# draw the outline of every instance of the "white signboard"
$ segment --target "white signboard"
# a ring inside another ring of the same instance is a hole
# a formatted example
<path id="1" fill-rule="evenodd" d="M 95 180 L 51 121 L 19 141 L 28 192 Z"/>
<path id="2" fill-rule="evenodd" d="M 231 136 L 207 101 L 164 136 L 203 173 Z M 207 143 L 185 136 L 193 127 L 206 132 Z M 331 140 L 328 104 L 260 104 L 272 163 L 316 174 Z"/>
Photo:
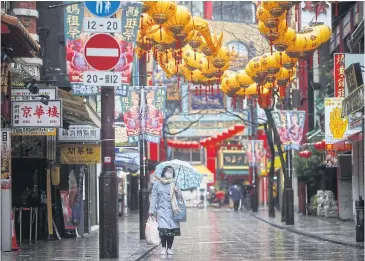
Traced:
<path id="1" fill-rule="evenodd" d="M 332 28 L 332 15 L 331 2 L 327 1 L 301 1 L 300 5 L 299 10 L 301 13 L 301 25 L 299 29 L 300 30 L 311 25 L 309 24 L 316 21 L 319 22 L 323 22 L 323 23 L 331 28 Z"/>
<path id="2" fill-rule="evenodd" d="M 122 31 L 122 23 L 121 19 L 113 18 L 97 18 L 85 17 L 83 23 L 83 29 L 85 32 L 104 33 L 102 32 L 109 33 L 117 33 Z"/>
<path id="3" fill-rule="evenodd" d="M 36 100 L 31 101 L 12 101 L 12 123 L 14 128 L 23 127 L 30 127 L 37 128 L 39 127 L 58 128 L 62 127 L 62 105 L 60 100 L 48 100 L 48 106 Z"/>
<path id="4" fill-rule="evenodd" d="M 38 100 L 42 98 L 36 96 L 45 95 L 46 95 L 50 97 L 49 100 L 56 100 L 56 88 L 40 88 L 38 94 L 32 94 L 28 89 L 20 88 L 11 88 L 11 96 L 12 100 Z"/>
<path id="5" fill-rule="evenodd" d="M 71 142 L 75 141 L 79 142 L 80 141 L 84 142 L 91 141 L 95 142 L 96 141 L 100 141 L 100 129 L 92 126 L 84 125 L 70 125 L 68 130 L 64 129 L 60 129 L 59 131 L 58 138 L 60 142 Z"/>
<path id="6" fill-rule="evenodd" d="M 116 86 L 120 86 L 122 82 L 121 76 L 120 72 L 99 71 L 87 71 L 83 73 L 83 77 L 84 83 L 85 85 L 94 86 L 112 86 L 110 87 Z"/>

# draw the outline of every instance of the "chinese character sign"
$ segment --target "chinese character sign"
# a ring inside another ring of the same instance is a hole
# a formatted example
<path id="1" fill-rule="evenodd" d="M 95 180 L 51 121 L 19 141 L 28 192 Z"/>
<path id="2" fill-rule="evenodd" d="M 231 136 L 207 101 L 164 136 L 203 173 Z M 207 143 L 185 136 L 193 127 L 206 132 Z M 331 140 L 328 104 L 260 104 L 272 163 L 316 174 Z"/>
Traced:
<path id="1" fill-rule="evenodd" d="M 335 54 L 334 55 L 334 85 L 335 97 L 338 98 L 344 98 L 345 96 L 345 54 L 343 53 L 337 53 Z"/>
<path id="2" fill-rule="evenodd" d="M 250 167 L 260 166 L 261 162 L 264 158 L 266 154 L 266 152 L 264 148 L 264 142 L 261 140 L 243 140 L 242 142 L 241 140 L 244 149 L 245 149 L 248 162 Z"/>
<path id="3" fill-rule="evenodd" d="M 11 141 L 10 130 L 6 129 L 2 129 L 1 132 L 1 187 L 4 188 L 8 188 L 5 186 L 10 185 L 11 175 Z"/>
<path id="4" fill-rule="evenodd" d="M 95 164 L 100 163 L 101 150 L 99 144 L 62 144 L 60 145 L 61 149 L 61 164 Z"/>
<path id="5" fill-rule="evenodd" d="M 121 7 L 123 11 L 122 20 L 123 33 L 122 33 L 124 41 L 129 42 L 135 43 L 138 32 L 141 13 L 142 11 L 142 3 L 122 2 Z"/>
<path id="6" fill-rule="evenodd" d="M 165 107 L 166 95 L 166 87 L 147 87 L 146 101 L 145 122 L 146 123 L 145 130 L 145 139 L 150 142 L 155 143 L 159 143 L 162 135 L 162 131 L 164 118 Z"/>
<path id="7" fill-rule="evenodd" d="M 326 144 L 332 144 L 338 141 L 343 139 L 347 136 L 346 134 L 348 127 L 348 118 L 341 118 L 342 108 L 342 104 L 343 98 L 325 98 L 325 138 Z"/>
<path id="8" fill-rule="evenodd" d="M 295 150 L 299 150 L 301 141 L 302 141 L 303 131 L 305 119 L 305 111 L 288 111 L 282 110 L 280 111 L 275 111 L 271 112 L 273 117 L 274 122 L 280 137 L 281 142 L 284 146 L 284 150 L 289 150 L 293 149 Z"/>
<path id="9" fill-rule="evenodd" d="M 12 119 L 13 127 L 31 127 L 58 128 L 62 127 L 62 108 L 60 100 L 50 100 L 47 105 L 43 104 L 38 100 L 34 100 L 32 101 L 12 101 Z"/>
<path id="10" fill-rule="evenodd" d="M 133 143 L 138 142 L 141 131 L 141 118 L 140 107 L 141 101 L 140 97 L 141 89 L 136 87 L 130 89 L 128 97 L 121 97 L 121 103 L 123 114 L 123 120 L 126 126 L 127 130 L 127 134 L 129 143 Z"/>
<path id="11" fill-rule="evenodd" d="M 67 130 L 65 129 L 60 129 L 59 134 L 59 141 L 65 141 L 69 142 L 74 141 L 100 141 L 100 129 L 92 126 L 82 125 L 71 125 Z"/>

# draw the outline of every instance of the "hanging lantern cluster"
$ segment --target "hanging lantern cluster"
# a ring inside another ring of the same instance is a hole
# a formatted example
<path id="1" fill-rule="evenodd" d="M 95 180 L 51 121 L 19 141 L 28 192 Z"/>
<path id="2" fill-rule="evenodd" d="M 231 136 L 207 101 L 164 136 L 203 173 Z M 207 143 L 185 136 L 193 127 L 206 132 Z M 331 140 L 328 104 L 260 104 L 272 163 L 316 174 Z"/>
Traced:
<path id="1" fill-rule="evenodd" d="M 199 85 L 199 92 L 204 87 L 205 91 L 213 91 L 213 84 L 220 84 L 222 74 L 227 70 L 230 64 L 230 52 L 226 48 L 222 46 L 223 33 L 216 35 L 211 33 L 207 21 L 199 17 L 193 17 L 188 9 L 171 1 L 145 1 L 143 7 L 143 12 L 141 16 L 140 30 L 137 39 L 137 46 L 135 52 L 140 58 L 142 54 L 147 53 L 148 58 L 151 54 L 155 60 L 166 74 L 167 77 L 178 76 L 178 81 L 182 78 L 196 86 Z"/>
<path id="2" fill-rule="evenodd" d="M 168 140 L 167 143 L 168 146 L 172 148 L 185 149 L 199 149 L 200 147 L 200 146 L 199 142 L 193 141 L 184 141 L 172 140 Z"/>
<path id="3" fill-rule="evenodd" d="M 204 147 L 213 147 L 217 144 L 227 139 L 231 138 L 240 133 L 244 131 L 245 127 L 243 124 L 236 124 L 236 125 L 223 132 L 208 138 L 206 138 L 200 141 L 200 145 Z"/>
<path id="4" fill-rule="evenodd" d="M 295 79 L 296 75 L 296 70 L 295 66 L 299 59 L 308 57 L 323 44 L 329 40 L 331 36 L 331 29 L 322 23 L 315 22 L 310 26 L 297 33 L 294 29 L 288 27 L 288 15 L 293 5 L 290 1 L 263 1 L 258 5 L 256 14 L 258 21 L 258 30 L 265 36 L 269 42 L 271 47 L 271 51 L 263 55 L 252 58 L 243 70 L 236 72 L 227 71 L 222 77 L 221 86 L 221 91 L 234 100 L 239 99 L 244 99 L 248 96 L 253 96 L 258 97 L 258 102 L 261 108 L 267 108 L 271 106 L 272 92 L 274 88 L 279 94 L 280 98 L 284 99 L 286 89 L 291 81 Z"/>

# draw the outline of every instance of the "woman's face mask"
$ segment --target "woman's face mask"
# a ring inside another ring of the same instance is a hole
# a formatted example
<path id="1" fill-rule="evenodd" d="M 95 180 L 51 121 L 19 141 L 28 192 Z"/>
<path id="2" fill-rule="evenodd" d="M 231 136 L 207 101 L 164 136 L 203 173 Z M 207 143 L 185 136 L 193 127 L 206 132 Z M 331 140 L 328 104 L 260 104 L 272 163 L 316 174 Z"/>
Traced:
<path id="1" fill-rule="evenodd" d="M 168 169 L 165 173 L 165 178 L 168 179 L 169 179 L 173 178 L 173 171 L 170 169 Z"/>

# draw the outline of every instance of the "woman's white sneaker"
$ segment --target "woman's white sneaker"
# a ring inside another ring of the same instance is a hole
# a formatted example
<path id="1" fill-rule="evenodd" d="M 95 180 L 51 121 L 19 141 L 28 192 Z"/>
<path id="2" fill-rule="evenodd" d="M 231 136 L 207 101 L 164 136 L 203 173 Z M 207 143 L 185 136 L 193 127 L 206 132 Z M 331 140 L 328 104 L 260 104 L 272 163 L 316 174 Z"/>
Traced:
<path id="1" fill-rule="evenodd" d="M 165 255 L 166 253 L 166 248 L 164 246 L 161 251 L 161 255 Z"/>
<path id="2" fill-rule="evenodd" d="M 167 255 L 173 255 L 173 253 L 171 249 L 167 249 Z"/>

